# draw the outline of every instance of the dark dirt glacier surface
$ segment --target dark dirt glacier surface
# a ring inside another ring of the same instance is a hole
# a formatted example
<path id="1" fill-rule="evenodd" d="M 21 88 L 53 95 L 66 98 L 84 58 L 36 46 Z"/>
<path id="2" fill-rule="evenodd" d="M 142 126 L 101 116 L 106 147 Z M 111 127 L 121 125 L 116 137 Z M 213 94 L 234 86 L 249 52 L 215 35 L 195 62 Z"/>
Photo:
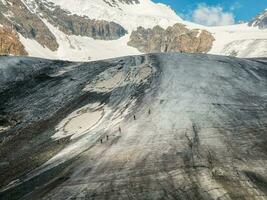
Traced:
<path id="1" fill-rule="evenodd" d="M 84 63 L 77 63 L 18 57 L 0 57 L 0 199 L 49 199 L 54 200 L 117 199 L 183 199 L 204 200 L 215 199 L 219 200 L 238 199 L 267 199 L 267 58 L 243 59 L 197 54 L 178 54 L 172 53 L 134 56 Z"/>

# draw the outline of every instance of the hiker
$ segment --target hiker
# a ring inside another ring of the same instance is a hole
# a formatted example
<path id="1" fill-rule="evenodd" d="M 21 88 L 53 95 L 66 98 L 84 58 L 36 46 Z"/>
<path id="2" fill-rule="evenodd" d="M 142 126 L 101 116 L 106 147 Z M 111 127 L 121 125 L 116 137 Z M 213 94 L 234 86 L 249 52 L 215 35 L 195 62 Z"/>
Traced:
<path id="1" fill-rule="evenodd" d="M 151 114 L 151 110 L 149 108 L 148 112 L 149 116 Z"/>
<path id="2" fill-rule="evenodd" d="M 106 137 L 107 141 L 109 138 L 109 136 L 107 134 Z"/>
<path id="3" fill-rule="evenodd" d="M 100 139 L 101 145 L 103 143 L 102 139 Z"/>
<path id="4" fill-rule="evenodd" d="M 136 120 L 136 116 L 134 114 L 134 120 Z"/>
<path id="5" fill-rule="evenodd" d="M 119 127 L 119 133 L 121 133 L 121 127 Z"/>

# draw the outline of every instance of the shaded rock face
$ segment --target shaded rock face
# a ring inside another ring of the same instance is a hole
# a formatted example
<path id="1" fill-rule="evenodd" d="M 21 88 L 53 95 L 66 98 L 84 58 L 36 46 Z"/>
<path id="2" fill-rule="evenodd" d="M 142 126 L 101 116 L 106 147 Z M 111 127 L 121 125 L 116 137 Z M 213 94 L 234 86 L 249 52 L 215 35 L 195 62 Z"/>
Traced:
<path id="1" fill-rule="evenodd" d="M 73 199 L 116 200 L 120 199 L 157 200 L 172 200 L 176 199 L 187 200 L 237 200 L 267 199 L 267 150 L 266 146 L 267 110 L 266 98 L 267 88 L 267 59 L 240 59 L 200 54 L 183 54 L 167 53 L 127 57 L 87 63 L 77 63 L 27 58 L 18 58 L 0 57 L 0 128 L 0 192 L 0 199 L 33 199 L 58 200 Z M 90 119 L 85 117 L 99 110 L 104 115 L 95 125 L 83 131 Z M 81 125 L 71 127 L 71 122 Z M 71 131 L 66 133 L 66 128 Z"/>
<path id="2" fill-rule="evenodd" d="M 24 47 L 21 43 L 17 34 L 9 28 L 0 26 L 0 55 L 27 55 L 27 53 Z"/>
<path id="3" fill-rule="evenodd" d="M 53 25 L 58 28 L 63 32 L 68 35 L 77 35 L 91 37 L 95 39 L 108 40 L 118 39 L 126 34 L 128 32 L 121 26 L 113 22 L 109 22 L 102 20 L 92 20 L 85 16 L 82 17 L 77 15 L 73 15 L 70 13 L 63 10 L 58 6 L 54 6 L 53 4 L 38 0 L 36 0 L 38 7 L 38 12 L 42 14 L 42 17 L 46 19 Z"/>
<path id="4" fill-rule="evenodd" d="M 118 2 L 122 3 L 131 4 L 136 4 L 140 3 L 139 0 L 103 0 L 103 1 L 112 7 L 117 6 L 118 6 Z"/>
<path id="5" fill-rule="evenodd" d="M 0 24 L 11 28 L 15 31 L 19 33 L 26 38 L 33 39 L 43 46 L 53 51 L 57 50 L 59 45 L 58 44 L 56 38 L 46 25 L 42 20 L 43 18 L 49 22 L 54 26 L 58 28 L 63 32 L 68 35 L 77 35 L 91 37 L 95 39 L 108 40 L 118 39 L 126 34 L 128 32 L 121 26 L 113 22 L 109 22 L 102 20 L 94 20 L 84 16 L 73 15 L 63 10 L 59 7 L 53 4 L 46 1 L 34 0 L 25 1 L 17 0 L 4 0 L 0 2 Z M 24 53 L 17 55 L 26 55 Z M 133 3 L 132 1 L 127 3 Z M 19 51 L 16 53 L 20 53 Z"/>
<path id="6" fill-rule="evenodd" d="M 117 1 L 122 2 L 128 4 L 136 4 L 140 3 L 139 0 L 119 0 Z M 111 0 L 113 1 L 115 0 Z"/>
<path id="7" fill-rule="evenodd" d="M 128 45 L 136 48 L 140 51 L 144 53 L 159 52 L 177 52 L 200 53 L 207 53 L 211 48 L 214 40 L 215 40 L 213 36 L 208 31 L 204 30 L 190 30 L 186 28 L 183 24 L 178 23 L 170 27 L 169 26 L 166 30 L 157 25 L 152 29 L 146 29 L 140 26 L 137 30 L 132 32 Z"/>
<path id="8" fill-rule="evenodd" d="M 266 29 L 267 27 L 267 10 L 264 11 L 264 12 L 260 14 L 254 19 L 249 23 L 249 26 L 258 27 L 261 29 Z"/>
<path id="9" fill-rule="evenodd" d="M 48 48 L 53 51 L 57 49 L 58 48 L 58 44 L 55 37 L 50 31 L 47 27 L 38 16 L 28 10 L 28 8 L 19 0 L 2 0 L 4 1 L 0 1 L 0 24 L 10 27 L 16 31 L 21 34 L 26 38 L 33 39 L 35 40 L 43 46 Z"/>

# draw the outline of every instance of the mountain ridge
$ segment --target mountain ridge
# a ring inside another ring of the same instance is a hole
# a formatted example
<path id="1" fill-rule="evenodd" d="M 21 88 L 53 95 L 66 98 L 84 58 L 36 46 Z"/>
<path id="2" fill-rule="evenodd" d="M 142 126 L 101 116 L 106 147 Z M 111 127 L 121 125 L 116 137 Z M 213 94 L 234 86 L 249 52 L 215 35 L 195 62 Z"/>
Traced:
<path id="1" fill-rule="evenodd" d="M 267 29 L 267 9 L 264 10 L 266 11 L 264 11 L 257 16 L 250 22 L 249 21 L 249 26 L 258 27 L 261 29 Z"/>
<path id="2" fill-rule="evenodd" d="M 132 41 L 138 41 L 138 38 L 133 39 L 133 35 L 139 27 L 147 31 L 157 26 L 167 30 L 176 24 L 184 24 L 189 31 L 194 32 L 193 29 L 198 29 L 202 32 L 206 32 L 208 37 L 205 38 L 209 47 L 203 51 L 195 47 L 199 45 L 200 38 L 196 38 L 194 34 L 186 34 L 187 38 L 185 43 L 180 39 L 175 39 L 180 33 L 171 34 L 170 40 L 175 41 L 171 51 L 181 51 L 197 53 L 205 53 L 243 57 L 263 57 L 267 56 L 267 29 L 259 29 L 257 25 L 246 24 L 218 27 L 207 27 L 182 20 L 171 8 L 163 4 L 156 4 L 149 0 L 129 1 L 98 0 L 78 1 L 70 0 L 67 5 L 64 0 L 47 0 L 43 1 L 37 0 L 0 0 L 0 8 L 4 12 L 0 17 L 0 24 L 12 29 L 19 34 L 19 39 L 28 55 L 30 56 L 46 58 L 79 61 L 96 60 L 115 57 L 147 53 L 152 51 L 141 51 L 139 46 Z M 148 40 L 156 42 L 152 34 Z M 17 17 L 23 13 L 24 21 Z"/>

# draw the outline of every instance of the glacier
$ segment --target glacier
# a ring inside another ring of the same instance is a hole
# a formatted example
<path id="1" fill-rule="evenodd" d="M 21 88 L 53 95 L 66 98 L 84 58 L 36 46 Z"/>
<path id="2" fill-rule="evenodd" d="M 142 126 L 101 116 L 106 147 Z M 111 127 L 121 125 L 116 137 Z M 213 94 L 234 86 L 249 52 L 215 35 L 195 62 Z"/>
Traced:
<path id="1" fill-rule="evenodd" d="M 21 57 L 0 57 L 0 128 L 0 199 L 115 199 L 226 199 L 266 199 L 267 191 L 267 151 L 266 146 L 267 110 L 267 58 L 243 59 L 213 55 L 169 53 L 131 56 L 84 63 Z"/>

